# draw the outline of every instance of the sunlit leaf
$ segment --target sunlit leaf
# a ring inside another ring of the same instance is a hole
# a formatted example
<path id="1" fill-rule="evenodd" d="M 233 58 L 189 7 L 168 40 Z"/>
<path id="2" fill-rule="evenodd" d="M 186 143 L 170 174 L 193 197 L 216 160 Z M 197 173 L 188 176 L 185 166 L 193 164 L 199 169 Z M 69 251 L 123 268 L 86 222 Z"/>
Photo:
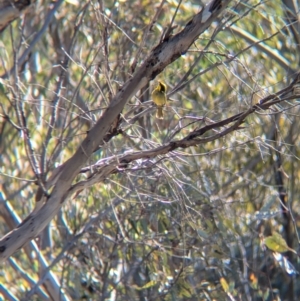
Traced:
<path id="1" fill-rule="evenodd" d="M 135 286 L 133 287 L 137 290 L 142 290 L 147 289 L 151 287 L 152 287 L 157 284 L 157 282 L 153 280 L 149 281 L 148 283 L 141 287 Z"/>
<path id="2" fill-rule="evenodd" d="M 292 251 L 296 253 L 295 251 L 288 247 L 287 243 L 286 242 L 279 233 L 276 232 L 272 234 L 274 235 L 268 237 L 264 239 L 265 244 L 270 250 L 281 253 L 289 251 Z"/>
<path id="3" fill-rule="evenodd" d="M 229 285 L 224 277 L 223 276 L 220 280 L 220 282 L 222 286 L 223 289 L 226 293 L 229 292 Z"/>

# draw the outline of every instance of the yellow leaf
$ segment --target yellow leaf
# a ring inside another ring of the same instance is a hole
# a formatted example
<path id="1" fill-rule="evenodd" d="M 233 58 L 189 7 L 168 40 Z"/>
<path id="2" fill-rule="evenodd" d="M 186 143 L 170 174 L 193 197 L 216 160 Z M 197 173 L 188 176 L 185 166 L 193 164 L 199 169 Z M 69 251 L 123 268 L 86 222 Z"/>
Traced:
<path id="1" fill-rule="evenodd" d="M 225 278 L 223 276 L 220 280 L 220 282 L 224 291 L 227 293 L 229 292 L 229 286 Z"/>
<path id="2" fill-rule="evenodd" d="M 144 285 L 145 286 L 139 287 L 136 285 L 132 286 L 137 290 L 142 290 L 147 289 L 155 285 L 156 285 L 157 282 L 153 280 L 149 282 Z"/>

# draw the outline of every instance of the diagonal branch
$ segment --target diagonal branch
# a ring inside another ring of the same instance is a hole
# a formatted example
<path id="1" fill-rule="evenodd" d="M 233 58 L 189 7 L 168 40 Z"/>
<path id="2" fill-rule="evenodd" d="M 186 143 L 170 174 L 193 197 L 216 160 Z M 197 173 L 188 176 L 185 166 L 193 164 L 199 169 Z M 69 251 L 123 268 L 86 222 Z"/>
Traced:
<path id="1" fill-rule="evenodd" d="M 78 193 L 97 183 L 104 181 L 109 176 L 123 171 L 131 163 L 138 160 L 148 159 L 167 154 L 179 148 L 185 148 L 202 144 L 219 139 L 238 129 L 240 125 L 244 122 L 245 118 L 256 112 L 269 109 L 273 105 L 286 100 L 297 99 L 299 95 L 284 96 L 291 93 L 298 80 L 300 73 L 299 73 L 290 85 L 274 94 L 268 96 L 260 100 L 260 102 L 252 106 L 247 110 L 215 123 L 210 124 L 192 132 L 181 140 L 172 141 L 166 144 L 150 150 L 134 152 L 129 154 L 102 159 L 95 164 L 81 169 L 81 174 L 92 170 L 93 172 L 88 179 L 75 183 L 69 191 L 69 196 L 75 193 Z M 222 131 L 214 135 L 203 138 L 199 138 L 211 130 L 217 129 L 228 126 Z"/>
<path id="2" fill-rule="evenodd" d="M 52 190 L 48 197 L 44 197 L 39 201 L 39 206 L 15 229 L 3 237 L 0 241 L 0 262 L 5 260 L 30 240 L 37 236 L 54 217 L 68 197 L 70 190 L 73 181 L 80 171 L 86 164 L 88 160 L 96 148 L 101 144 L 111 125 L 120 113 L 125 105 L 131 97 L 159 74 L 170 64 L 179 58 L 182 54 L 186 53 L 190 46 L 211 24 L 215 20 L 232 0 L 213 0 L 198 13 L 193 18 L 185 27 L 182 31 L 175 35 L 164 40 L 157 46 L 153 49 L 148 57 L 134 75 L 124 85 L 111 101 L 110 105 L 103 115 L 89 132 L 73 156 L 67 161 L 62 166 L 59 173 L 56 177 L 56 181 Z M 46 188 L 50 188 L 46 182 Z M 46 199 L 43 205 L 42 199 Z M 170 150 L 174 147 L 171 145 Z"/>

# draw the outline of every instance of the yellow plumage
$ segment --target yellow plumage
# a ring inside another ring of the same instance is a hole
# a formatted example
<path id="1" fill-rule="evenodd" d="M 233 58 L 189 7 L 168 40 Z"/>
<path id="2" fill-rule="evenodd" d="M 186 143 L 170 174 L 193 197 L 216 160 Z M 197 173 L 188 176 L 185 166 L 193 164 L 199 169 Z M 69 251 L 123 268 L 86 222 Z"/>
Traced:
<path id="1" fill-rule="evenodd" d="M 155 103 L 157 107 L 157 111 L 156 116 L 158 119 L 163 119 L 163 108 L 166 104 L 167 99 L 166 90 L 166 86 L 163 82 L 159 81 L 158 84 L 158 86 L 153 90 L 152 95 L 152 99 L 154 103 Z"/>

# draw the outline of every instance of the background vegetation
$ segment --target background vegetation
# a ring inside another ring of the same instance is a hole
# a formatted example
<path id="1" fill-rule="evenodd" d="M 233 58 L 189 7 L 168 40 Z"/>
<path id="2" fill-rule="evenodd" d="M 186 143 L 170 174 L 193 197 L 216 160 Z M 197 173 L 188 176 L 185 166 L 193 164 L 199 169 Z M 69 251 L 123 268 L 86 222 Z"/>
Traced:
<path id="1" fill-rule="evenodd" d="M 63 300 L 299 300 L 300 292 L 298 255 L 290 251 L 280 255 L 265 247 L 264 238 L 278 232 L 296 253 L 298 249 L 299 205 L 299 108 L 297 99 L 291 98 L 250 114 L 241 126 L 218 139 L 209 139 L 228 128 L 221 126 L 205 133 L 206 143 L 174 150 L 157 156 L 140 159 L 113 171 L 111 175 L 76 194 L 64 205 L 59 214 L 41 235 L 3 264 L 0 274 L 1 292 L 5 300 L 55 300 L 43 281 L 48 265 Z M 27 153 L 35 154 L 36 163 L 45 179 L 51 175 L 51 171 L 72 156 L 89 130 L 103 113 L 112 98 L 159 42 L 174 16 L 175 33 L 181 30 L 200 8 L 198 1 L 70 1 L 61 2 L 38 1 L 19 19 L 11 23 L 0 35 L 1 112 L 0 135 L 1 235 L 10 231 L 34 209 L 37 189 L 33 158 Z M 108 133 L 107 139 L 90 158 L 90 163 L 75 181 L 87 180 L 96 162 L 106 163 L 125 154 L 150 150 L 183 138 L 193 131 L 215 123 L 247 110 L 264 98 L 288 86 L 299 69 L 299 9 L 286 1 L 250 1 L 233 1 L 217 21 L 175 62 L 127 103 L 120 117 L 116 131 Z M 158 78 L 167 84 L 169 98 L 164 120 L 156 120 L 150 93 Z M 30 144 L 25 145 L 21 128 L 26 125 Z M 24 112 L 25 120 L 20 117 L 20 110 Z M 55 15 L 50 15 L 55 6 Z"/>

